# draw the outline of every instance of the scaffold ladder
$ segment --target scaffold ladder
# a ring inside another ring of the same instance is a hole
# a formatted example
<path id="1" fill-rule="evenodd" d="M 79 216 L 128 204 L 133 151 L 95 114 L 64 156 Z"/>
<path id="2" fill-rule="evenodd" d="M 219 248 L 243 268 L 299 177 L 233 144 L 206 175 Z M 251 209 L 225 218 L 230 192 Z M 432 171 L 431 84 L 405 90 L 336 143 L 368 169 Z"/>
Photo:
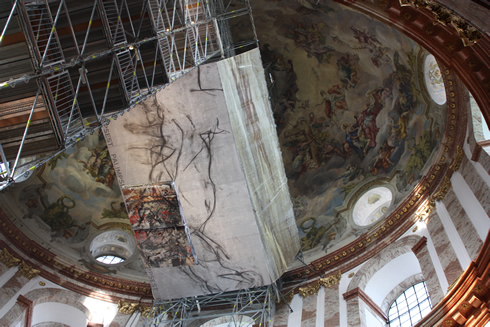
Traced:
<path id="1" fill-rule="evenodd" d="M 28 39 L 28 43 L 31 50 L 36 68 L 39 69 L 64 62 L 65 60 L 56 31 L 56 24 L 61 12 L 63 1 L 60 2 L 58 10 L 54 20 L 46 0 L 37 1 L 29 0 L 25 0 L 21 2 L 21 7 L 24 12 L 25 24 L 27 29 L 26 34 Z"/>
<path id="2" fill-rule="evenodd" d="M 80 112 L 77 98 L 68 71 L 63 71 L 48 77 L 44 78 L 44 98 L 49 99 L 50 114 L 55 124 L 54 125 L 60 144 L 66 145 L 65 144 L 79 137 L 84 127 L 81 113 Z"/>
<path id="3" fill-rule="evenodd" d="M 117 69 L 118 69 L 121 86 L 124 92 L 128 104 L 136 103 L 139 98 L 141 93 L 136 73 L 136 64 L 135 62 L 136 58 L 135 51 L 133 54 L 131 50 L 128 49 L 123 51 L 118 52 L 115 57 Z"/>
<path id="4" fill-rule="evenodd" d="M 108 41 L 110 47 L 120 46 L 126 44 L 127 41 L 121 16 L 120 7 L 119 9 L 117 5 L 116 0 L 98 0 L 98 6 L 101 19 L 106 33 L 106 37 Z"/>

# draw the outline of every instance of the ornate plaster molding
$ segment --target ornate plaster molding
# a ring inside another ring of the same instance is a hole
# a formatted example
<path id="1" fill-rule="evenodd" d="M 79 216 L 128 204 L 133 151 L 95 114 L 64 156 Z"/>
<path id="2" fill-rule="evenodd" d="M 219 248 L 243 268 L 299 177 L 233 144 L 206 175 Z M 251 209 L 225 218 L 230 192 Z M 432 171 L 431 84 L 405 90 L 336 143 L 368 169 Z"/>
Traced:
<path id="1" fill-rule="evenodd" d="M 16 266 L 20 264 L 21 260 L 16 258 L 11 254 L 10 254 L 6 248 L 4 248 L 3 248 L 1 253 L 0 251 L 0 262 L 1 262 L 9 268 Z"/>
<path id="2" fill-rule="evenodd" d="M 19 265 L 19 269 L 18 271 L 20 274 L 28 279 L 31 279 L 39 275 L 41 271 L 34 268 L 28 264 L 24 261 L 22 261 Z"/>
<path id="3" fill-rule="evenodd" d="M 341 272 L 339 269 L 336 274 L 328 276 L 328 277 L 318 279 L 317 281 L 307 286 L 299 288 L 299 293 L 301 297 L 306 297 L 317 294 L 319 290 L 322 286 L 327 288 L 337 284 L 340 281 L 341 277 Z"/>
<path id="4" fill-rule="evenodd" d="M 37 276 L 41 271 L 34 268 L 28 264 L 24 261 L 19 259 L 14 256 L 4 247 L 0 253 L 0 261 L 4 264 L 9 268 L 16 266 L 18 266 L 18 273 L 27 278 L 27 279 L 31 279 Z"/>
<path id="5" fill-rule="evenodd" d="M 473 45 L 483 37 L 479 30 L 469 23 L 464 19 L 457 15 L 451 10 L 439 4 L 432 0 L 399 0 L 400 6 L 410 6 L 416 8 L 422 7 L 428 9 L 434 16 L 434 25 L 439 24 L 446 26 L 452 26 L 457 32 L 465 47 Z"/>
<path id="6" fill-rule="evenodd" d="M 292 300 L 295 294 L 295 287 L 293 287 L 293 289 L 289 291 L 289 292 L 284 295 L 284 299 L 288 302 L 286 303 L 291 303 Z"/>
<path id="7" fill-rule="evenodd" d="M 151 306 L 147 306 L 143 305 L 140 303 L 134 303 L 126 302 L 121 299 L 118 303 L 118 309 L 119 313 L 125 314 L 129 314 L 130 315 L 137 311 L 139 311 L 142 315 L 146 317 L 150 316 L 153 312 Z"/>
<path id="8" fill-rule="evenodd" d="M 460 167 L 465 154 L 461 146 L 458 145 L 456 150 L 457 152 L 453 162 L 449 168 L 453 171 L 457 171 Z"/>
<path id="9" fill-rule="evenodd" d="M 451 182 L 448 176 L 444 176 L 444 180 L 443 182 L 437 191 L 431 197 L 429 202 L 429 206 L 432 208 L 436 207 L 435 206 L 435 201 L 442 201 L 447 194 L 451 188 Z"/>

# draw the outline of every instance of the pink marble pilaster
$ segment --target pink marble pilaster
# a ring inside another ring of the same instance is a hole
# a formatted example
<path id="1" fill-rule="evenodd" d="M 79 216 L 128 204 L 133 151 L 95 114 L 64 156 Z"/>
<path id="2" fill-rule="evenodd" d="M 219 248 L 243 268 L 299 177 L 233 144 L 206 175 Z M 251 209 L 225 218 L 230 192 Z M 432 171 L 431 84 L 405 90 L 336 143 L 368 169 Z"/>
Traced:
<path id="1" fill-rule="evenodd" d="M 413 247 L 413 251 L 419 261 L 420 266 L 422 271 L 433 307 L 437 303 L 444 297 L 444 293 L 440 285 L 436 272 L 426 245 L 426 240 L 424 237 L 418 244 Z"/>
<path id="2" fill-rule="evenodd" d="M 325 289 L 324 320 L 324 327 L 338 327 L 340 322 L 339 305 L 339 284 L 337 284 Z"/>
<path id="3" fill-rule="evenodd" d="M 475 168 L 471 163 L 469 159 L 464 155 L 460 169 L 458 171 L 463 177 L 475 196 L 478 200 L 482 206 L 486 213 L 490 213 L 490 188 L 481 177 L 478 173 Z"/>
<path id="4" fill-rule="evenodd" d="M 358 296 L 358 288 L 347 292 L 342 295 L 347 304 L 347 322 L 348 326 L 361 326 L 361 317 L 360 306 L 359 304 L 360 300 Z"/>
<path id="5" fill-rule="evenodd" d="M 455 252 L 451 244 L 448 236 L 437 212 L 433 211 L 430 216 L 427 226 L 430 235 L 438 256 L 448 282 L 450 284 L 459 277 L 463 270 L 458 260 Z"/>
<path id="6" fill-rule="evenodd" d="M 8 281 L 4 284 L 2 288 L 0 288 L 0 309 L 28 282 L 28 279 L 22 276 L 21 276 L 17 273 Z"/>
<path id="7" fill-rule="evenodd" d="M 288 305 L 284 303 L 283 303 L 276 305 L 276 308 L 274 316 L 273 325 L 275 327 L 287 327 L 288 323 L 288 319 L 290 312 Z"/>
<path id="8" fill-rule="evenodd" d="M 303 305 L 301 321 L 301 326 L 304 327 L 315 327 L 316 325 L 317 300 L 317 295 L 310 295 L 312 296 L 304 297 L 303 300 Z"/>
<path id="9" fill-rule="evenodd" d="M 476 229 L 475 228 L 464 209 L 461 205 L 456 195 L 451 188 L 443 200 L 444 205 L 445 205 L 450 217 L 462 240 L 469 255 L 472 260 L 476 259 L 477 256 L 483 244 L 477 235 Z"/>

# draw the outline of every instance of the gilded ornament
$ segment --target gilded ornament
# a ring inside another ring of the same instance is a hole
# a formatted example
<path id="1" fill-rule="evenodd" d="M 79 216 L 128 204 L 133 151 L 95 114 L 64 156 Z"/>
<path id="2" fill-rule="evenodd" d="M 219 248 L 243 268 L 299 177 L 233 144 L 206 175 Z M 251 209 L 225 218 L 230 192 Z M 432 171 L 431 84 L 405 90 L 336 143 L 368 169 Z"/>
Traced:
<path id="1" fill-rule="evenodd" d="M 127 314 L 132 314 L 138 309 L 139 305 L 138 303 L 133 303 L 125 302 L 122 300 L 120 300 L 118 304 L 118 310 L 120 313 Z"/>
<path id="2" fill-rule="evenodd" d="M 284 299 L 288 302 L 286 303 L 291 303 L 291 302 L 293 298 L 295 293 L 294 292 L 295 288 L 293 288 L 293 289 L 284 295 Z"/>
<path id="3" fill-rule="evenodd" d="M 432 0 L 399 0 L 401 6 L 410 6 L 416 8 L 422 7 L 431 11 L 434 16 L 434 24 L 440 24 L 446 26 L 452 26 L 456 31 L 465 46 L 471 46 L 479 40 L 481 39 L 482 35 L 476 28 L 447 8 L 439 4 Z"/>
<path id="4" fill-rule="evenodd" d="M 348 278 L 352 278 L 354 275 L 354 274 L 352 271 L 348 276 Z"/>
<path id="5" fill-rule="evenodd" d="M 319 282 L 321 286 L 325 287 L 327 288 L 337 284 L 340 281 L 341 277 L 341 272 L 339 269 L 336 274 L 332 275 L 329 276 L 324 278 L 320 278 Z"/>
<path id="6" fill-rule="evenodd" d="M 40 286 L 44 286 L 47 284 L 43 281 L 40 281 L 39 284 Z"/>
<path id="7" fill-rule="evenodd" d="M 320 286 L 319 281 L 305 287 L 300 287 L 299 289 L 299 293 L 301 297 L 306 297 L 317 294 L 320 288 Z"/>
<path id="8" fill-rule="evenodd" d="M 341 271 L 339 270 L 336 274 L 328 276 L 328 277 L 318 279 L 318 280 L 311 284 L 307 286 L 299 288 L 299 295 L 302 297 L 306 297 L 317 294 L 320 288 L 321 287 L 325 287 L 327 288 L 332 286 L 338 284 L 341 278 Z M 294 295 L 293 291 L 289 292 Z"/>
<path id="9" fill-rule="evenodd" d="M 446 195 L 449 191 L 451 187 L 451 182 L 450 180 L 446 175 L 443 182 L 436 193 L 432 196 L 430 197 L 429 204 L 430 207 L 433 208 L 435 207 L 435 201 L 439 201 L 443 200 Z"/>
<path id="10" fill-rule="evenodd" d="M 28 279 L 31 279 L 39 275 L 40 271 L 27 264 L 25 261 L 23 261 L 18 265 L 19 269 L 18 271 L 20 274 Z"/>
<path id="11" fill-rule="evenodd" d="M 453 162 L 449 168 L 454 171 L 457 171 L 460 167 L 464 156 L 464 152 L 462 148 L 458 145 L 457 147 L 457 151 L 456 156 Z"/>
<path id="12" fill-rule="evenodd" d="M 9 268 L 16 266 L 20 264 L 21 260 L 15 258 L 12 254 L 11 255 L 5 247 L 0 254 L 0 262 L 1 262 Z"/>
<path id="13" fill-rule="evenodd" d="M 146 306 L 140 305 L 139 306 L 138 310 L 140 311 L 142 316 L 147 317 L 154 317 L 155 315 L 155 308 L 150 306 Z"/>

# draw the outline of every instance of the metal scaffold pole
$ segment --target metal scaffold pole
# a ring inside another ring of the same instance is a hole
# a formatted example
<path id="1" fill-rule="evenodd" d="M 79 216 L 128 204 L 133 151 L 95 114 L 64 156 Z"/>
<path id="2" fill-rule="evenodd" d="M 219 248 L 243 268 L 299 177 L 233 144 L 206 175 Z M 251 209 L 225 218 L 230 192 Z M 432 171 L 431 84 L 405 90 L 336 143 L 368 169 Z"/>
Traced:
<path id="1" fill-rule="evenodd" d="M 14 163 L 10 154 L 14 152 L 11 148 L 15 142 L 7 144 L 0 139 L 5 154 L 0 158 L 2 166 L 9 172 L 9 178 L 0 178 L 0 190 L 10 185 L 27 172 L 35 169 L 97 130 L 199 65 L 211 59 L 222 59 L 235 55 L 235 49 L 258 45 L 249 1 L 230 0 L 225 6 L 222 0 L 213 1 L 183 0 L 140 0 L 140 12 L 131 13 L 138 1 L 96 0 L 87 6 L 86 22 L 74 27 L 69 0 L 48 1 L 44 0 L 24 0 L 14 2 L 0 37 L 0 43 L 8 33 L 8 27 L 16 16 L 25 35 L 34 69 L 30 72 L 0 81 L 0 96 L 17 85 L 33 81 L 37 83 L 37 97 L 26 97 L 31 116 L 26 124 L 23 138 L 16 141 L 19 145 Z M 58 148 L 41 156 L 24 155 L 24 140 L 28 137 L 32 114 L 36 110 L 48 110 Z M 253 36 L 252 40 L 233 43 L 229 24 L 232 20 L 250 14 Z M 92 43 L 96 33 L 105 37 L 107 47 Z M 90 67 L 105 64 L 105 69 L 92 73 Z M 122 104 L 114 105 L 114 98 L 123 99 Z M 94 20 L 99 25 L 99 32 L 94 32 Z M 85 108 L 80 103 L 80 99 L 86 99 Z M 59 33 L 66 33 L 69 37 L 60 37 Z M 105 90 L 100 89 L 102 85 L 106 86 Z M 80 16 L 75 21 L 80 22 Z"/>
<path id="2" fill-rule="evenodd" d="M 252 289 L 246 289 L 235 291 L 216 294 L 170 300 L 156 300 L 151 308 L 145 321 L 144 326 L 151 327 L 182 327 L 190 325 L 194 321 L 200 321 L 220 318 L 220 323 L 227 323 L 231 326 L 272 326 L 272 319 L 275 307 L 275 294 L 273 285 Z"/>

